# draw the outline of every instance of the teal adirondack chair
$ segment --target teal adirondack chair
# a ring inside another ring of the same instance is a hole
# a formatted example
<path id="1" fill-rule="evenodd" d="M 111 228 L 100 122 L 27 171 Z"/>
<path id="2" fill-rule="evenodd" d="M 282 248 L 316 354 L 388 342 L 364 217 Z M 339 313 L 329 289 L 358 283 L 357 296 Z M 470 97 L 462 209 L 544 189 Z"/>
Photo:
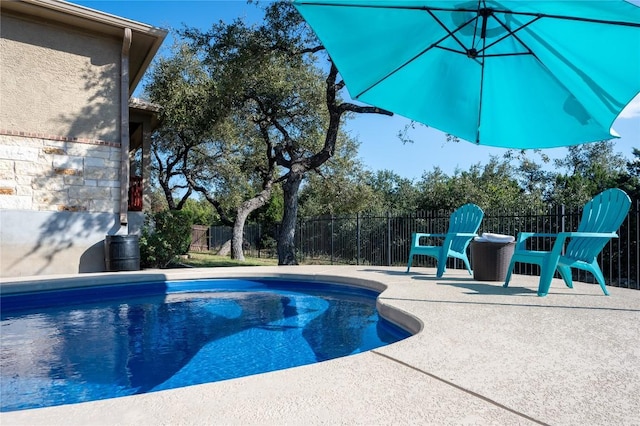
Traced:
<path id="1" fill-rule="evenodd" d="M 504 285 L 507 288 L 516 262 L 536 264 L 540 266 L 540 277 L 538 289 L 538 296 L 544 296 L 548 293 L 555 270 L 559 272 L 568 288 L 573 288 L 571 268 L 581 269 L 592 273 L 600 285 L 605 295 L 609 294 L 606 288 L 603 274 L 597 262 L 597 257 L 609 240 L 618 237 L 616 233 L 628 213 L 632 201 L 625 192 L 619 189 L 604 190 L 585 205 L 580 223 L 576 232 L 564 232 L 556 234 L 540 233 L 519 233 Z M 534 251 L 526 249 L 526 240 L 533 237 L 551 237 L 556 238 L 551 251 Z M 566 241 L 569 241 L 563 255 L 562 251 Z"/>
<path id="2" fill-rule="evenodd" d="M 446 234 L 413 233 L 411 247 L 408 261 L 407 274 L 410 270 L 414 255 L 424 255 L 432 257 L 437 260 L 437 278 L 441 277 L 445 271 L 447 258 L 450 257 L 461 259 L 464 263 L 469 273 L 472 274 L 466 251 L 471 239 L 477 235 L 477 231 L 483 218 L 484 213 L 480 207 L 474 204 L 465 204 L 452 213 L 450 217 L 448 230 Z M 434 238 L 443 239 L 442 245 L 420 245 L 420 238 Z"/>

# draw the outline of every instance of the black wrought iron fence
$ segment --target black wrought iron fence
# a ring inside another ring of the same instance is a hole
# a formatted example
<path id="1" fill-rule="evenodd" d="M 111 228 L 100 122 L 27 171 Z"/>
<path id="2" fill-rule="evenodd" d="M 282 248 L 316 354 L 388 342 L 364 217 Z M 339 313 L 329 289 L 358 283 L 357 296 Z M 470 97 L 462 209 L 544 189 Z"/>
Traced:
<path id="1" fill-rule="evenodd" d="M 243 238 L 243 250 L 246 256 L 269 258 L 278 256 L 274 249 L 265 248 L 264 240 L 270 236 L 265 235 L 260 224 L 250 223 L 245 226 Z M 208 245 L 210 251 L 215 253 L 225 249 L 230 250 L 230 243 L 232 235 L 232 228 L 228 226 L 213 226 L 209 228 L 209 237 Z"/>
<path id="2" fill-rule="evenodd" d="M 330 216 L 299 219 L 296 235 L 296 247 L 299 261 L 306 263 L 346 264 L 392 266 L 406 265 L 411 241 L 411 234 L 415 232 L 434 233 L 446 232 L 451 211 L 440 210 L 397 215 L 392 213 L 376 214 L 365 213 L 349 216 Z M 619 238 L 612 239 L 601 252 L 598 259 L 608 285 L 629 288 L 640 289 L 639 282 L 640 252 L 638 248 L 640 209 L 640 201 L 635 201 L 628 215 L 619 230 Z M 562 206 L 552 206 L 541 212 L 525 208 L 517 211 L 487 211 L 478 233 L 489 232 L 516 236 L 520 232 L 556 233 L 576 230 L 581 216 L 581 209 L 569 209 Z M 275 257 L 274 235 L 265 235 L 259 225 L 248 225 L 245 229 L 245 255 L 257 257 Z M 231 232 L 229 227 L 212 227 L 210 233 L 210 248 L 219 247 L 230 238 Z M 553 238 L 533 238 L 529 243 L 531 249 L 550 250 L 553 243 Z M 539 275 L 539 268 L 535 265 L 518 263 L 514 272 L 518 274 Z M 595 282 L 594 276 L 584 271 L 574 271 L 574 279 L 583 282 Z M 415 258 L 413 265 L 435 267 L 435 260 L 421 256 Z M 446 267 L 461 269 L 465 267 L 460 260 L 450 258 Z"/>

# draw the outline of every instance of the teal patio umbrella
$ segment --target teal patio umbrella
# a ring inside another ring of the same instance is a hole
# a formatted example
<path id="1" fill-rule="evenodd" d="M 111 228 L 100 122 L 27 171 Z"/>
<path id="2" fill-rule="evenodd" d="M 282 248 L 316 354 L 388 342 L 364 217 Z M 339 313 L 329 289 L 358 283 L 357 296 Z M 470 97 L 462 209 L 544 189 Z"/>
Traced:
<path id="1" fill-rule="evenodd" d="M 341 74 L 352 98 L 393 112 L 477 144 L 514 148 L 544 148 L 570 145 L 607 139 L 618 136 L 610 127 L 622 109 L 640 92 L 640 7 L 623 0 L 507 0 L 503 1 L 427 0 L 294 0 L 294 4 L 321 41 Z"/>

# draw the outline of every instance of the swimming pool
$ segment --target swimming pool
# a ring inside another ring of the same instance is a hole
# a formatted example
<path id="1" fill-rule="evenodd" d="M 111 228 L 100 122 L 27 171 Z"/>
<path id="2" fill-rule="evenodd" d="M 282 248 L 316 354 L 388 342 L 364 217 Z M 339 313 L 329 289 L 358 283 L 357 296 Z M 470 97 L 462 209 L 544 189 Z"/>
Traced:
<path id="1" fill-rule="evenodd" d="M 132 395 L 222 380 L 318 362 L 370 350 L 408 337 L 410 333 L 379 317 L 375 305 L 377 291 L 330 283 L 251 278 L 243 279 L 186 280 L 79 288 L 24 294 L 2 295 L 2 412 Z"/>

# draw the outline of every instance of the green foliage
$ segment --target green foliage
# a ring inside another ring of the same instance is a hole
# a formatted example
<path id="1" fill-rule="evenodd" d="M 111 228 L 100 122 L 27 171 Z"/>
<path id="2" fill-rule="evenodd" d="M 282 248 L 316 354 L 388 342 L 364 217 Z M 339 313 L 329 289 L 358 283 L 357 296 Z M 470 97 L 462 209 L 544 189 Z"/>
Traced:
<path id="1" fill-rule="evenodd" d="M 408 212 L 417 210 L 419 194 L 418 190 L 411 180 L 401 177 L 397 174 L 389 170 L 382 170 L 368 176 L 367 183 L 373 190 L 376 195 L 374 202 L 376 211 L 387 211 Z"/>
<path id="2" fill-rule="evenodd" d="M 153 214 L 149 215 L 145 218 L 145 222 L 140 239 L 140 251 L 142 267 L 149 268 L 164 268 L 175 262 L 178 255 L 187 254 L 191 240 L 192 224 L 188 215 L 181 211 L 174 211 L 166 210 Z"/>
<path id="3" fill-rule="evenodd" d="M 148 213 L 155 213 L 160 211 L 167 210 L 168 208 L 167 200 L 161 190 L 157 187 L 153 187 L 151 192 L 147 195 L 149 195 L 150 204 Z"/>
<path id="4" fill-rule="evenodd" d="M 216 85 L 203 70 L 197 57 L 186 45 L 179 43 L 173 46 L 172 55 L 158 59 L 151 71 L 151 75 L 145 91 L 150 100 L 160 106 L 160 124 L 152 136 L 152 177 L 161 187 L 169 208 L 175 210 L 180 210 L 194 189 L 187 185 L 185 172 L 196 167 L 202 168 L 196 163 L 198 159 L 216 158 L 221 149 L 217 133 L 226 115 L 223 103 L 220 99 Z"/>
<path id="5" fill-rule="evenodd" d="M 273 187 L 273 189 L 271 197 L 266 205 L 254 211 L 249 218 L 251 221 L 258 222 L 266 226 L 275 225 L 281 221 L 284 208 L 283 192 L 280 186 Z"/>
<path id="6" fill-rule="evenodd" d="M 260 249 L 263 250 L 270 251 L 274 253 L 276 252 L 277 246 L 277 241 L 272 237 L 268 235 L 264 234 L 261 237 L 259 244 L 260 244 Z"/>
<path id="7" fill-rule="evenodd" d="M 309 174 L 306 178 L 300 192 L 299 200 L 300 204 L 299 211 L 299 217 L 314 217 L 326 215 L 338 215 L 349 214 L 370 209 L 373 196 L 371 188 L 358 179 L 343 175 L 327 177 L 319 174 Z M 353 175 L 357 175 L 357 171 L 353 171 Z"/>
<path id="8" fill-rule="evenodd" d="M 618 176 L 617 183 L 617 187 L 623 190 L 633 199 L 640 200 L 640 150 L 636 148 L 633 148 L 633 159 L 627 162 L 626 167 L 626 171 Z"/>
<path id="9" fill-rule="evenodd" d="M 370 173 L 365 170 L 363 165 L 357 157 L 359 143 L 345 134 L 340 132 L 335 154 L 313 172 L 309 173 L 306 177 L 299 196 L 300 207 L 299 214 L 306 217 L 348 214 L 371 209 L 374 203 L 374 191 L 366 182 Z"/>
<path id="10" fill-rule="evenodd" d="M 533 199 L 544 200 L 548 199 L 553 179 L 553 173 L 545 169 L 542 165 L 550 163 L 550 158 L 541 150 L 537 149 L 535 150 L 509 150 L 504 154 L 503 158 L 512 164 L 516 161 L 520 163 L 515 166 L 515 176 L 520 186 L 529 197 Z M 530 153 L 540 157 L 542 164 L 536 162 L 534 158 L 529 157 Z"/>
<path id="11" fill-rule="evenodd" d="M 181 210 L 188 218 L 191 223 L 199 225 L 206 225 L 210 226 L 216 224 L 219 219 L 219 217 L 212 205 L 206 199 L 200 199 L 196 200 L 190 197 L 184 204 Z"/>
<path id="12" fill-rule="evenodd" d="M 422 210 L 437 210 L 442 209 L 451 211 L 466 203 L 475 203 L 485 210 L 507 209 L 529 204 L 536 200 L 528 196 L 519 185 L 515 177 L 516 172 L 509 162 L 492 157 L 488 164 L 484 165 L 476 164 L 467 171 L 458 171 L 452 176 L 448 176 L 436 167 L 433 172 L 426 173 L 418 183 L 421 194 L 418 207 Z"/>
<path id="13" fill-rule="evenodd" d="M 568 155 L 564 158 L 555 161 L 555 165 L 558 170 L 564 169 L 567 173 L 556 173 L 555 178 L 554 189 L 549 201 L 556 204 L 562 204 L 573 207 L 580 207 L 595 195 L 608 188 L 616 186 L 625 170 L 626 161 L 622 155 L 614 152 L 614 145 L 612 141 L 602 141 L 568 147 Z"/>
<path id="14" fill-rule="evenodd" d="M 173 203 L 175 194 L 193 191 L 200 193 L 216 210 L 222 223 L 228 224 L 267 201 L 278 177 L 285 173 L 290 161 L 318 150 L 322 145 L 326 113 L 322 108 L 324 100 L 324 82 L 321 70 L 311 61 L 304 61 L 301 55 L 290 55 L 303 40 L 293 29 L 304 22 L 291 5 L 283 3 L 269 6 L 265 24 L 251 27 L 240 18 L 230 23 L 217 22 L 207 31 L 186 27 L 180 33 L 171 55 L 158 61 L 146 89 L 151 100 L 162 106 L 162 122 L 154 140 L 156 176 L 165 193 L 169 199 L 169 208 L 184 209 L 184 199 Z M 272 210 L 278 206 L 277 201 L 255 215 L 262 215 L 267 221 L 283 215 Z M 194 214 L 194 220 L 203 221 L 201 214 Z"/>
<path id="15" fill-rule="evenodd" d="M 456 170 L 453 175 L 448 175 L 436 166 L 416 183 L 402 178 L 388 170 L 373 172 L 363 170 L 361 164 L 351 166 L 351 171 L 343 176 L 337 175 L 328 179 L 314 176 L 309 177 L 301 194 L 301 211 L 305 217 L 333 214 L 352 214 L 358 212 L 378 212 L 382 211 L 411 212 L 418 210 L 440 210 L 451 211 L 465 203 L 472 202 L 481 206 L 485 211 L 516 210 L 522 208 L 539 209 L 551 203 L 563 204 L 569 207 L 580 207 L 593 196 L 607 188 L 618 187 L 624 190 L 634 199 L 640 198 L 640 149 L 634 150 L 635 160 L 625 162 L 620 154 L 614 154 L 611 141 L 570 147 L 565 158 L 555 161 L 555 170 L 542 166 L 550 160 L 544 153 L 533 151 L 508 151 L 502 159 L 494 157 L 485 165 L 477 164 L 464 171 Z"/>

